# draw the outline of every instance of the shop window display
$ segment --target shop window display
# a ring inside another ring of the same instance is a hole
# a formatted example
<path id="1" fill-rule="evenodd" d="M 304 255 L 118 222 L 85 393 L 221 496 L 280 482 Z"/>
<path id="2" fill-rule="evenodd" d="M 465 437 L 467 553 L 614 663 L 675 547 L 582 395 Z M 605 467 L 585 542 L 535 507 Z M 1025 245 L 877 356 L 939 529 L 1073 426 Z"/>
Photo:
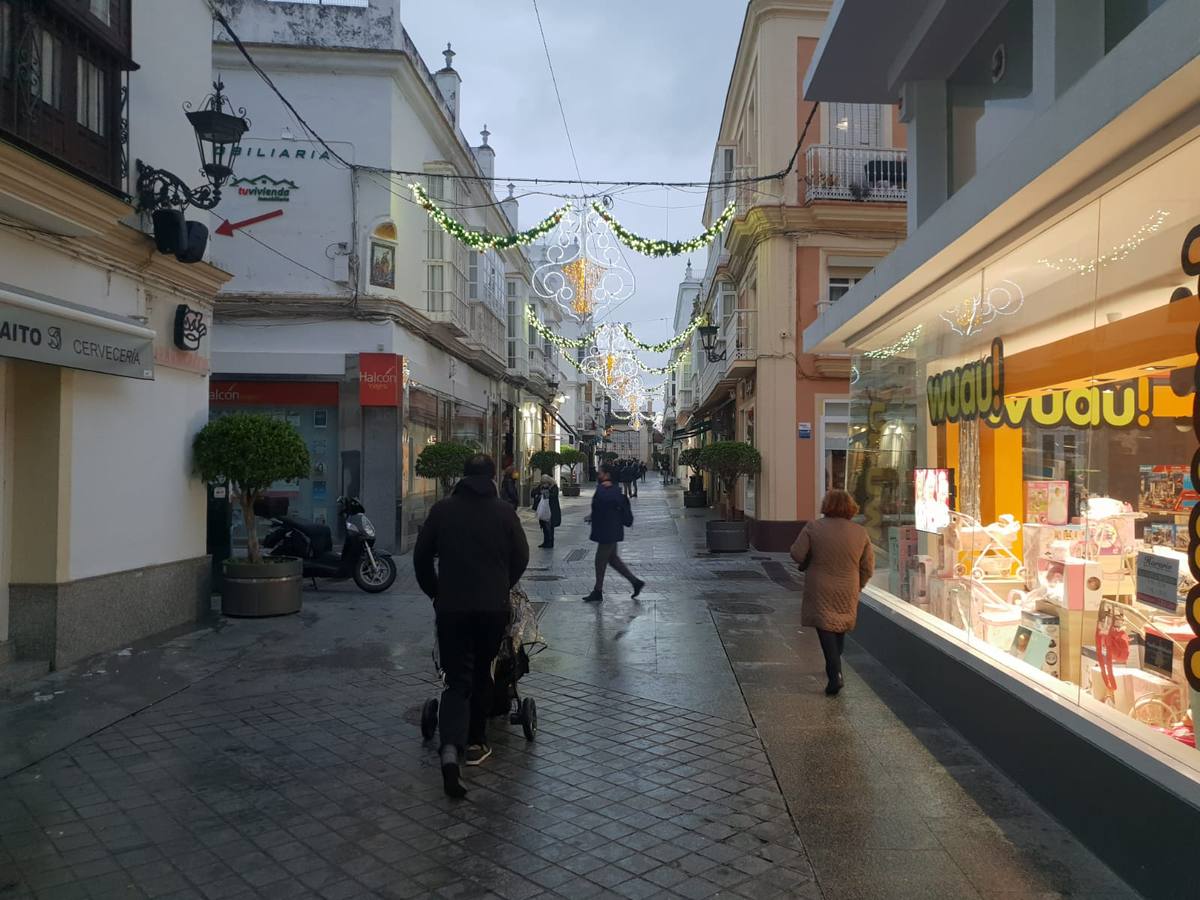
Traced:
<path id="1" fill-rule="evenodd" d="M 1200 779 L 1193 727 L 1200 700 L 1188 682 L 1189 644 L 1196 636 L 1184 612 L 1194 581 L 1187 557 L 1195 525 L 1188 522 L 1200 499 L 1190 466 L 1198 443 L 1193 427 L 1200 262 L 1200 143 L 1192 142 L 1150 165 L 877 331 L 856 353 L 846 482 L 860 504 L 880 561 L 871 592 L 886 603 L 897 603 L 927 626 L 963 641 L 985 659 L 1086 708 L 1122 734 L 1182 763 Z"/>

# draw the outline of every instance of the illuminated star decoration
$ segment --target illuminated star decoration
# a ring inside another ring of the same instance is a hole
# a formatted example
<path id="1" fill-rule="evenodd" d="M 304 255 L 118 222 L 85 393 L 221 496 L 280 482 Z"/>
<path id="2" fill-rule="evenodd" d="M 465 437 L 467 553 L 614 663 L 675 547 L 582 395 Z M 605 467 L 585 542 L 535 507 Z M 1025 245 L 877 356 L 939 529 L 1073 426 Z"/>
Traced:
<path id="1" fill-rule="evenodd" d="M 583 254 L 561 266 L 562 274 L 572 288 L 571 310 L 575 315 L 581 318 L 591 315 L 594 311 L 595 295 L 598 287 L 604 282 L 604 268 L 592 262 Z"/>
<path id="2" fill-rule="evenodd" d="M 982 296 L 976 295 L 966 298 L 953 307 L 938 314 L 956 334 L 965 337 L 979 332 L 998 317 L 1015 315 L 1022 307 L 1024 302 L 1024 294 L 1019 285 L 1010 280 L 1004 280 L 988 290 Z"/>

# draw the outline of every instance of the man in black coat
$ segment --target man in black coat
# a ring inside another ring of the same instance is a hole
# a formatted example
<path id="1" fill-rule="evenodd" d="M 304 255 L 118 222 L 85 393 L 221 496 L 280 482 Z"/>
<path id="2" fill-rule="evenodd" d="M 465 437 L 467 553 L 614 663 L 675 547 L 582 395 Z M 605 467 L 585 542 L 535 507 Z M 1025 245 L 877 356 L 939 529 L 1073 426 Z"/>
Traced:
<path id="1" fill-rule="evenodd" d="M 507 630 L 510 614 L 509 593 L 528 565 L 529 547 L 515 509 L 497 496 L 494 461 L 480 453 L 465 463 L 464 474 L 451 495 L 434 504 L 420 532 L 412 556 L 419 586 L 434 602 L 438 647 L 446 684 L 440 703 L 441 765 L 445 792 L 452 797 L 463 797 L 466 793 L 460 781 L 460 758 L 468 765 L 479 765 L 492 753 L 486 742 L 486 718 L 493 694 L 492 665 Z"/>
<path id="2" fill-rule="evenodd" d="M 632 573 L 618 555 L 617 548 L 624 536 L 624 526 L 632 524 L 632 513 L 628 498 L 617 487 L 613 480 L 614 472 L 610 466 L 602 465 L 599 470 L 599 482 L 592 499 L 591 512 L 585 521 L 591 524 L 590 540 L 597 544 L 595 563 L 596 580 L 592 592 L 583 598 L 585 602 L 598 602 L 603 600 L 603 586 L 609 564 L 628 580 L 633 588 L 632 597 L 637 598 L 646 584 Z"/>

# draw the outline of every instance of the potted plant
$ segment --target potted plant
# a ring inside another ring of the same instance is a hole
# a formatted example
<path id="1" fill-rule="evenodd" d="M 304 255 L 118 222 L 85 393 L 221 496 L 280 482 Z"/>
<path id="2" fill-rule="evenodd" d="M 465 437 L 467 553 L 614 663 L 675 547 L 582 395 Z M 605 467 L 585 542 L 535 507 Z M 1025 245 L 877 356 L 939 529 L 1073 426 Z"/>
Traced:
<path id="1" fill-rule="evenodd" d="M 724 490 L 728 515 L 724 521 L 711 521 L 706 524 L 706 538 L 709 551 L 734 552 L 743 552 L 749 549 L 749 531 L 746 521 L 734 521 L 733 493 L 739 478 L 761 471 L 761 456 L 758 450 L 746 442 L 734 441 L 719 441 L 701 449 L 700 464 L 717 479 Z"/>
<path id="2" fill-rule="evenodd" d="M 231 501 L 236 501 L 241 508 L 247 536 L 247 558 L 226 560 L 223 565 L 222 613 L 229 616 L 272 616 L 298 612 L 301 606 L 302 560 L 291 558 L 263 558 L 256 531 L 255 506 L 275 482 L 296 480 L 308 476 L 311 470 L 309 452 L 298 430 L 285 420 L 261 414 L 236 413 L 213 420 L 200 430 L 193 441 L 193 463 L 196 474 L 207 483 L 227 483 Z"/>
<path id="3" fill-rule="evenodd" d="M 599 457 L 603 463 L 611 463 L 619 457 L 616 451 L 602 451 L 599 455 Z"/>
<path id="4" fill-rule="evenodd" d="M 680 465 L 687 466 L 691 471 L 688 488 L 684 494 L 684 502 L 685 508 L 707 508 L 707 497 L 703 481 L 703 477 L 698 471 L 703 468 L 700 455 L 701 448 L 690 448 L 682 450 L 679 454 L 678 461 Z"/>
<path id="5" fill-rule="evenodd" d="M 555 467 L 560 463 L 560 455 L 558 452 L 549 450 L 541 450 L 532 454 L 530 460 L 530 465 L 532 469 L 539 471 L 544 475 L 549 475 L 553 477 Z"/>
<path id="6" fill-rule="evenodd" d="M 477 452 L 473 448 L 459 443 L 446 441 L 426 445 L 418 455 L 415 466 L 415 474 L 420 477 L 438 480 L 444 497 L 449 495 L 455 482 L 462 476 L 465 463 Z"/>
<path id="7" fill-rule="evenodd" d="M 559 461 L 561 465 L 567 467 L 569 474 L 569 478 L 563 480 L 562 493 L 563 497 L 576 497 L 580 495 L 580 488 L 576 475 L 576 466 L 584 461 L 586 457 L 581 451 L 574 447 L 565 447 L 559 453 Z"/>

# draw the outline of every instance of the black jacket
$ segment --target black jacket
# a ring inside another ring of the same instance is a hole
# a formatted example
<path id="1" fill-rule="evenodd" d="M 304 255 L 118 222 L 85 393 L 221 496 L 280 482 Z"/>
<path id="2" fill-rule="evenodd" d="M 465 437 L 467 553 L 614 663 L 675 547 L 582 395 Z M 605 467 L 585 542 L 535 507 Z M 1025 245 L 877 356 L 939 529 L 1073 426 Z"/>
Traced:
<path id="1" fill-rule="evenodd" d="M 550 525 L 558 528 L 561 524 L 561 510 L 558 486 L 553 484 L 547 485 L 540 483 L 533 490 L 531 496 L 531 507 L 536 513 L 542 494 L 548 490 L 548 497 L 551 513 Z"/>
<path id="2" fill-rule="evenodd" d="M 629 502 L 614 482 L 607 482 L 598 485 L 592 498 L 591 511 L 591 524 L 590 541 L 602 544 L 622 543 L 624 534 L 624 510 Z"/>
<path id="3" fill-rule="evenodd" d="M 519 506 L 519 488 L 516 479 L 506 475 L 502 477 L 501 488 L 501 495 L 505 501 L 512 505 L 514 508 Z"/>
<path id="4" fill-rule="evenodd" d="M 530 549 L 514 508 L 499 498 L 492 480 L 481 475 L 462 478 L 451 495 L 434 504 L 419 534 L 413 553 L 414 567 L 419 587 L 434 600 L 437 612 L 497 611 L 508 609 L 509 590 L 518 582 L 528 563 Z"/>

